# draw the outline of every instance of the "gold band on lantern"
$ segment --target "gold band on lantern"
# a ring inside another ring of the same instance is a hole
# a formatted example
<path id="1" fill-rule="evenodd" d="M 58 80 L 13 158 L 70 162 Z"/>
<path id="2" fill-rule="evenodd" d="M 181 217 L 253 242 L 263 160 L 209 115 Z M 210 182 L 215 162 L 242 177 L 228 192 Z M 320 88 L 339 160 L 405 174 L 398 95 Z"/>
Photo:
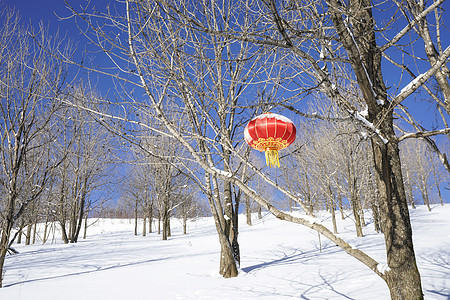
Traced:
<path id="1" fill-rule="evenodd" d="M 282 140 L 282 138 L 281 137 L 274 139 L 273 137 L 270 137 L 266 138 L 259 138 L 257 141 L 253 141 L 252 146 L 255 149 L 261 151 L 266 151 L 266 149 L 273 149 L 280 150 L 285 148 L 288 147 L 288 141 L 286 140 Z"/>

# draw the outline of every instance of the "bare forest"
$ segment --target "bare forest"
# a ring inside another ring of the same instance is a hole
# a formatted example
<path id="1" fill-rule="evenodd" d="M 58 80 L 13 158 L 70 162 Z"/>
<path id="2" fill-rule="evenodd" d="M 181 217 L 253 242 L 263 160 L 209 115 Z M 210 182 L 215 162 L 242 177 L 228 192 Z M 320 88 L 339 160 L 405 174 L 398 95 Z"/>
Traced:
<path id="1" fill-rule="evenodd" d="M 134 235 L 160 234 L 162 240 L 171 239 L 171 220 L 181 220 L 186 235 L 187 220 L 205 216 L 213 216 L 221 251 L 218 271 L 224 278 L 237 277 L 241 258 L 238 218 L 247 216 L 247 225 L 252 226 L 250 214 L 265 211 L 283 221 L 305 226 L 323 236 L 384 280 L 392 299 L 423 299 L 423 289 L 414 251 L 409 211 L 419 205 L 444 205 L 449 188 L 450 92 L 449 78 L 450 36 L 444 0 L 424 1 L 314 0 L 296 1 L 254 0 L 189 1 L 181 0 L 129 0 L 112 2 L 106 7 L 66 0 L 67 13 L 59 19 L 79 28 L 87 46 L 82 47 L 45 27 L 33 28 L 20 21 L 19 13 L 2 5 L 0 35 L 1 153 L 0 190 L 0 288 L 2 284 L 5 256 L 15 254 L 15 243 L 51 243 L 56 229 L 65 243 L 74 243 L 89 235 L 88 218 L 125 218 L 134 220 Z M 266 166 L 263 154 L 250 148 L 244 140 L 244 127 L 255 116 L 268 111 L 290 117 L 297 129 L 296 141 L 287 149 L 280 151 L 280 169 Z M 355 236 L 363 239 L 369 216 L 385 243 L 388 269 L 381 269 L 377 260 L 340 237 L 340 219 L 353 219 Z M 316 220 L 316 213 L 326 211 L 333 217 L 330 229 Z M 91 80 L 96 76 L 110 87 L 108 93 Z M 36 234 L 37 223 L 45 226 L 44 234 Z"/>

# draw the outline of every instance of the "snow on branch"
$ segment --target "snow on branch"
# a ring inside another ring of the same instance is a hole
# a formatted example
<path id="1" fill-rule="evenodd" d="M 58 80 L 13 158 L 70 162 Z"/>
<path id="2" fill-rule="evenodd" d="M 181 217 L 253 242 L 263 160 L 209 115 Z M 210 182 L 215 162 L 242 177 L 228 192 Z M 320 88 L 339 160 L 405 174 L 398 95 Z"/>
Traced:
<path id="1" fill-rule="evenodd" d="M 396 43 L 420 21 L 424 18 L 425 18 L 427 14 L 431 12 L 437 7 L 445 1 L 446 0 L 438 0 L 427 8 L 414 18 L 414 20 L 408 22 L 408 24 L 400 31 L 397 34 L 392 40 L 388 42 L 380 48 L 380 51 L 383 52 L 388 48 L 392 46 Z"/>
<path id="2" fill-rule="evenodd" d="M 221 170 L 215 167 L 212 167 L 210 168 L 219 174 L 223 176 L 231 178 L 233 176 L 232 173 L 224 171 L 225 170 Z"/>
<path id="3" fill-rule="evenodd" d="M 379 138 L 383 141 L 384 144 L 387 144 L 389 141 L 381 134 L 380 130 L 376 128 L 373 124 L 374 123 L 369 122 L 363 115 L 365 114 L 365 111 L 359 112 L 355 112 L 349 111 L 350 114 L 355 117 L 358 121 L 362 122 L 365 126 L 366 127 L 372 130 L 373 132 L 377 134 Z"/>
<path id="4" fill-rule="evenodd" d="M 410 138 L 419 138 L 432 136 L 437 135 L 445 134 L 450 133 L 450 128 L 445 128 L 445 129 L 429 131 L 423 131 L 412 133 L 408 133 L 403 135 L 398 138 L 398 141 L 401 141 Z"/>
<path id="5" fill-rule="evenodd" d="M 401 91 L 395 98 L 393 102 L 394 104 L 398 104 L 414 92 L 421 86 L 431 77 L 435 74 L 437 70 L 441 68 L 447 61 L 450 56 L 450 45 L 442 53 L 439 58 L 433 66 L 425 73 L 421 74 L 411 81 L 408 85 L 404 87 Z"/>

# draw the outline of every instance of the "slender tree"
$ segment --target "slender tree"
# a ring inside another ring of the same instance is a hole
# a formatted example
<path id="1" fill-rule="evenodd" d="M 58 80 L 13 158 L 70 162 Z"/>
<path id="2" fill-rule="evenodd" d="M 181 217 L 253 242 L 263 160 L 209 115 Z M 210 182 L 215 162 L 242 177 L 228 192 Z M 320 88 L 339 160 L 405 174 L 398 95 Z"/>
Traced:
<path id="1" fill-rule="evenodd" d="M 50 180 L 52 171 L 60 164 L 63 159 L 56 159 L 51 155 L 52 143 L 58 133 L 52 126 L 56 123 L 54 118 L 61 105 L 59 101 L 55 101 L 64 90 L 64 85 L 66 66 L 50 55 L 55 51 L 54 40 L 48 37 L 44 29 L 40 28 L 38 33 L 20 26 L 17 15 L 12 11 L 6 8 L 0 12 L 1 23 L 0 32 L 0 93 L 1 97 L 0 108 L 0 185 L 3 197 L 0 198 L 2 209 L 0 215 L 2 225 L 0 243 L 0 288 L 2 284 L 4 274 L 3 269 L 5 258 L 12 239 L 12 231 L 28 207 L 40 197 Z"/>

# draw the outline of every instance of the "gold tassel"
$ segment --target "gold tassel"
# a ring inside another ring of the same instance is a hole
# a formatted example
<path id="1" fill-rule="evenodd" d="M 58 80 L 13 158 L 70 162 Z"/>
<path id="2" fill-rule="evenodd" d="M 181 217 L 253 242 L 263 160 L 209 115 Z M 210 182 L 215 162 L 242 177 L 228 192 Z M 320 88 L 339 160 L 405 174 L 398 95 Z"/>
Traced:
<path id="1" fill-rule="evenodd" d="M 279 151 L 275 148 L 267 148 L 265 151 L 266 160 L 266 164 L 270 167 L 280 167 L 278 152 Z"/>

